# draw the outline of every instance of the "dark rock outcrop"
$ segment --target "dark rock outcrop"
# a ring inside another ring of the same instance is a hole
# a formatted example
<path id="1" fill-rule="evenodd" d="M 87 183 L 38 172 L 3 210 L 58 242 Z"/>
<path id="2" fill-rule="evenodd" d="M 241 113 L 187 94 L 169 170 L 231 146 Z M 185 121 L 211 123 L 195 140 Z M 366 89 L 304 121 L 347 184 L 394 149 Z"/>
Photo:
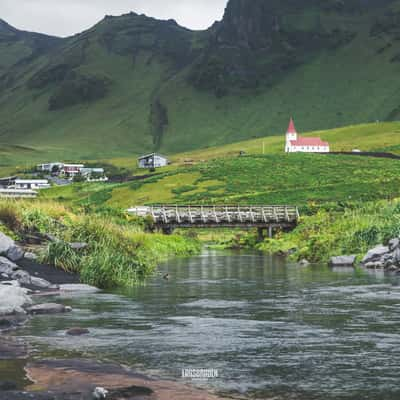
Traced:
<path id="1" fill-rule="evenodd" d="M 395 238 L 390 240 L 387 246 L 383 245 L 379 245 L 375 247 L 368 251 L 361 262 L 364 267 L 373 269 L 377 268 L 381 269 L 385 269 L 396 272 L 398 271 L 400 272 L 400 238 Z"/>

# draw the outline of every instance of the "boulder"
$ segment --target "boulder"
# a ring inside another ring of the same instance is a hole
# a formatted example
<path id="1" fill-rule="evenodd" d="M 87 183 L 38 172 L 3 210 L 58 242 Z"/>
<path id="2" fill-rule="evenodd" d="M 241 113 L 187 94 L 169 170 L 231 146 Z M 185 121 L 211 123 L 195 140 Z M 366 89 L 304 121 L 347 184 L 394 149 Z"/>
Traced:
<path id="1" fill-rule="evenodd" d="M 69 245 L 73 250 L 80 251 L 85 249 L 89 246 L 87 245 L 89 244 L 81 242 L 83 243 L 69 243 Z"/>
<path id="2" fill-rule="evenodd" d="M 391 253 L 400 247 L 400 240 L 399 238 L 395 238 L 391 240 L 390 241 L 388 246 Z"/>
<path id="3" fill-rule="evenodd" d="M 0 255 L 4 255 L 8 252 L 10 248 L 14 246 L 15 244 L 14 240 L 9 237 L 3 233 L 1 231 L 0 234 Z"/>
<path id="4" fill-rule="evenodd" d="M 90 293 L 95 293 L 100 291 L 100 289 L 96 288 L 96 287 L 84 284 L 63 284 L 59 285 L 60 292 L 69 293 L 79 292 Z"/>
<path id="5" fill-rule="evenodd" d="M 399 265 L 400 265 L 400 248 L 396 248 L 392 254 L 392 259 L 394 264 Z"/>
<path id="6" fill-rule="evenodd" d="M 24 257 L 26 260 L 35 261 L 38 259 L 38 256 L 35 254 L 31 252 L 25 252 Z"/>
<path id="7" fill-rule="evenodd" d="M 379 260 L 386 254 L 390 252 L 389 247 L 387 246 L 380 245 L 368 251 L 367 255 L 363 258 L 362 263 L 362 264 L 366 264 L 370 262 L 378 261 Z"/>
<path id="8" fill-rule="evenodd" d="M 0 256 L 0 273 L 5 274 L 10 276 L 14 273 L 13 272 L 18 270 L 19 268 L 16 264 L 4 257 Z"/>
<path id="9" fill-rule="evenodd" d="M 355 255 L 352 255 L 348 256 L 340 256 L 332 257 L 330 260 L 329 265 L 334 267 L 341 266 L 354 266 L 354 265 L 356 261 L 356 257 Z"/>
<path id="10" fill-rule="evenodd" d="M 68 335 L 73 336 L 80 336 L 85 335 L 90 333 L 90 331 L 88 329 L 84 328 L 72 328 L 66 331 L 67 336 Z"/>
<path id="11" fill-rule="evenodd" d="M 27 272 L 23 270 L 16 270 L 18 271 L 14 271 L 11 275 L 11 277 L 13 280 L 17 280 L 20 284 L 25 285 L 30 285 L 31 283 L 32 278 L 30 274 Z"/>
<path id="12" fill-rule="evenodd" d="M 31 276 L 31 285 L 38 288 L 43 289 L 48 289 L 53 288 L 53 285 L 51 283 L 44 279 L 36 277 Z"/>
<path id="13" fill-rule="evenodd" d="M 372 261 L 364 264 L 365 267 L 369 269 L 374 269 L 383 268 L 385 267 L 385 263 L 382 261 Z"/>
<path id="14" fill-rule="evenodd" d="M 309 266 L 310 264 L 308 260 L 304 259 L 303 259 L 299 261 L 299 265 L 303 267 Z"/>
<path id="15" fill-rule="evenodd" d="M 106 399 L 109 392 L 104 388 L 100 387 L 96 387 L 94 390 L 93 395 L 92 395 L 94 400 L 101 400 Z"/>
<path id="16" fill-rule="evenodd" d="M 64 313 L 72 311 L 72 308 L 61 304 L 51 303 L 47 303 L 43 304 L 37 305 L 27 308 L 26 310 L 29 314 L 36 315 L 53 314 Z"/>
<path id="17" fill-rule="evenodd" d="M 8 285 L 0 284 L 0 316 L 17 314 L 18 313 L 24 313 L 23 307 L 32 304 L 32 300 L 28 295 L 26 289 L 21 288 L 17 282 L 11 282 Z"/>
<path id="18" fill-rule="evenodd" d="M 18 246 L 15 245 L 10 247 L 6 254 L 6 257 L 10 260 L 14 262 L 17 262 L 24 258 L 24 251 Z"/>

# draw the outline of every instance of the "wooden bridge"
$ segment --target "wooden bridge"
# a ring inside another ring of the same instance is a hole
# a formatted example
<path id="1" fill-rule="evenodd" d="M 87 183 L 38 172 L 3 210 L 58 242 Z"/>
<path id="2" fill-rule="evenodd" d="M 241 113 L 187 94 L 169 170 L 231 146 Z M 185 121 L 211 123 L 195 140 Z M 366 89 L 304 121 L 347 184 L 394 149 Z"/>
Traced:
<path id="1" fill-rule="evenodd" d="M 257 228 L 260 236 L 264 236 L 264 230 L 268 230 L 269 237 L 272 237 L 275 230 L 290 230 L 295 228 L 299 219 L 299 212 L 297 207 L 293 206 L 183 206 L 161 205 L 162 206 L 140 207 L 134 207 L 128 210 L 129 213 L 142 217 L 151 217 L 156 228 L 160 229 L 165 233 L 172 233 L 175 228 L 240 228 L 244 229 Z"/>
<path id="2" fill-rule="evenodd" d="M 38 194 L 36 191 L 29 189 L 14 189 L 6 188 L 4 189 L 0 188 L 0 198 L 11 198 L 15 199 L 22 198 L 36 198 Z"/>

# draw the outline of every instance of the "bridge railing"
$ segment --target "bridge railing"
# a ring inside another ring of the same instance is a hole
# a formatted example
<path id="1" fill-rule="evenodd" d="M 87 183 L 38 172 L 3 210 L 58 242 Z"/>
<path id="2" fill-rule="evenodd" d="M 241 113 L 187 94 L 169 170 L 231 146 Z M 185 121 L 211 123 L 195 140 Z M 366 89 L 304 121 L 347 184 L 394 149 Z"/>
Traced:
<path id="1" fill-rule="evenodd" d="M 160 205 L 162 206 L 140 207 L 135 207 L 128 210 L 128 212 L 142 217 L 151 216 L 156 224 L 161 225 L 169 225 L 167 224 L 182 225 L 232 224 L 253 224 L 290 223 L 294 223 L 298 220 L 299 216 L 298 208 L 294 206 L 182 206 Z"/>
<path id="2" fill-rule="evenodd" d="M 0 189 L 0 198 L 36 198 L 38 194 L 36 191 L 28 189 Z"/>

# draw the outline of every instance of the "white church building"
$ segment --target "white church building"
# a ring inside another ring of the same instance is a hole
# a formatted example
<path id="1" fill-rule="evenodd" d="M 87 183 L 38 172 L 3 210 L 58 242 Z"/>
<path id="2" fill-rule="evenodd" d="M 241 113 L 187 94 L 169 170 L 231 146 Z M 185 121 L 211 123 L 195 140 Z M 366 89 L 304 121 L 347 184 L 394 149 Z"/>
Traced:
<path id="1" fill-rule="evenodd" d="M 292 117 L 290 120 L 288 129 L 286 135 L 286 141 L 285 152 L 288 153 L 296 152 L 317 153 L 330 153 L 330 148 L 329 143 L 321 140 L 321 138 L 317 137 L 303 137 L 298 134 L 295 127 Z"/>

